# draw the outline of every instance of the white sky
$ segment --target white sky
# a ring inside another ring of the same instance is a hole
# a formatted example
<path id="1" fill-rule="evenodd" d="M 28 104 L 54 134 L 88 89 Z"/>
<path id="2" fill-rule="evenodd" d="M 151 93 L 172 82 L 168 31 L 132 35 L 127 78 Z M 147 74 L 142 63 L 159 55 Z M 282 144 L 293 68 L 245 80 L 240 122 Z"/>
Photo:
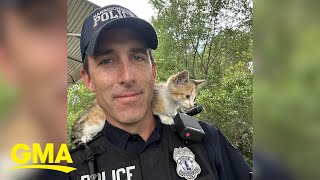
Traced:
<path id="1" fill-rule="evenodd" d="M 137 15 L 138 17 L 143 19 L 149 22 L 151 22 L 151 16 L 155 14 L 154 13 L 152 6 L 149 4 L 148 0 L 87 0 L 89 1 L 100 6 L 104 6 L 112 4 L 115 4 L 120 5 L 127 8 Z"/>

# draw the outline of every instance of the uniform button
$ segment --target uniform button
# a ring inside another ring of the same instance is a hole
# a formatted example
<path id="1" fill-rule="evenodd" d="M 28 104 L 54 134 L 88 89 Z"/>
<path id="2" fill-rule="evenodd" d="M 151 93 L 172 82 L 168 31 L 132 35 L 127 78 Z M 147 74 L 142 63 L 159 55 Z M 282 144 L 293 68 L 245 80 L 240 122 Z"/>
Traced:
<path id="1" fill-rule="evenodd" d="M 136 142 L 137 140 L 137 135 L 132 135 L 131 137 L 133 142 Z"/>

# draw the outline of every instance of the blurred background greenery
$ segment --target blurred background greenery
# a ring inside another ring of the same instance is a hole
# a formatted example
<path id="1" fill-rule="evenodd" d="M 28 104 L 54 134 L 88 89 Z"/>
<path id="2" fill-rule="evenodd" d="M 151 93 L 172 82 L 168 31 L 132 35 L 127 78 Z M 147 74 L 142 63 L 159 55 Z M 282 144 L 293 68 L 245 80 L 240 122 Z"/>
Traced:
<path id="1" fill-rule="evenodd" d="M 320 135 L 319 107 L 320 83 L 320 55 L 319 51 L 320 45 L 319 1 L 300 1 L 296 0 L 288 1 L 256 1 L 254 11 L 254 49 L 255 68 L 254 83 L 254 143 L 255 147 L 271 153 L 280 158 L 288 167 L 297 179 L 320 179 L 319 169 Z"/>
<path id="2" fill-rule="evenodd" d="M 18 97 L 17 89 L 10 86 L 9 85 L 4 79 L 3 76 L 0 75 L 0 125 L 4 122 L 6 118 L 10 113 L 15 104 Z"/>
<path id="3" fill-rule="evenodd" d="M 171 75 L 181 70 L 186 69 L 189 71 L 192 79 L 203 79 L 207 80 L 206 85 L 200 91 L 200 95 L 197 101 L 204 107 L 204 111 L 196 117 L 212 124 L 220 129 L 237 149 L 242 153 L 248 162 L 252 165 L 252 146 L 253 142 L 252 113 L 252 87 L 253 75 L 249 65 L 253 60 L 252 14 L 253 2 L 240 0 L 228 1 L 196 0 L 174 1 L 150 0 L 157 14 L 153 16 L 152 23 L 157 31 L 159 38 L 159 48 L 155 52 L 155 57 L 157 61 L 158 73 L 158 79 L 163 82 Z"/>

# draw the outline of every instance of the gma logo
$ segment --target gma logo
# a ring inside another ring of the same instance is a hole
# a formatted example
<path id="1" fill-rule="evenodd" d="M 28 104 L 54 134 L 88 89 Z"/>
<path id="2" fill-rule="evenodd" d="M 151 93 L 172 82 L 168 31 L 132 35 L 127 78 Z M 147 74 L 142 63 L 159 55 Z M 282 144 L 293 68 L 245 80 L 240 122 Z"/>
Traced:
<path id="1" fill-rule="evenodd" d="M 10 170 L 19 169 L 45 169 L 61 171 L 61 172 L 68 173 L 77 169 L 72 167 L 60 165 L 53 165 L 53 163 L 60 163 L 61 161 L 65 161 L 68 163 L 73 163 L 72 159 L 69 152 L 66 144 L 61 144 L 61 145 L 58 152 L 56 157 L 54 157 L 54 144 L 52 143 L 47 143 L 44 149 L 44 151 L 43 152 L 39 143 L 34 143 L 33 145 L 32 143 L 32 148 L 25 144 L 17 144 L 12 148 L 11 152 L 11 156 L 12 160 L 16 163 L 21 165 L 10 168 Z M 32 164 L 29 163 L 32 158 Z"/>

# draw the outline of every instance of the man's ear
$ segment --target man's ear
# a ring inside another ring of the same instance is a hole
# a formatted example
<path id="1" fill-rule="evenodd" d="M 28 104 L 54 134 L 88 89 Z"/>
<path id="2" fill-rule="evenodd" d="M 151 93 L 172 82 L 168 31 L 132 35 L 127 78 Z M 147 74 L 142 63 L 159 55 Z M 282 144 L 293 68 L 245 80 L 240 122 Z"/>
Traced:
<path id="1" fill-rule="evenodd" d="M 157 76 L 157 69 L 155 61 L 152 65 L 153 77 L 154 80 L 156 80 Z"/>
<path id="2" fill-rule="evenodd" d="M 84 68 L 83 67 L 80 71 L 83 81 L 87 88 L 92 92 L 94 92 L 94 88 L 91 77 L 90 76 Z"/>

